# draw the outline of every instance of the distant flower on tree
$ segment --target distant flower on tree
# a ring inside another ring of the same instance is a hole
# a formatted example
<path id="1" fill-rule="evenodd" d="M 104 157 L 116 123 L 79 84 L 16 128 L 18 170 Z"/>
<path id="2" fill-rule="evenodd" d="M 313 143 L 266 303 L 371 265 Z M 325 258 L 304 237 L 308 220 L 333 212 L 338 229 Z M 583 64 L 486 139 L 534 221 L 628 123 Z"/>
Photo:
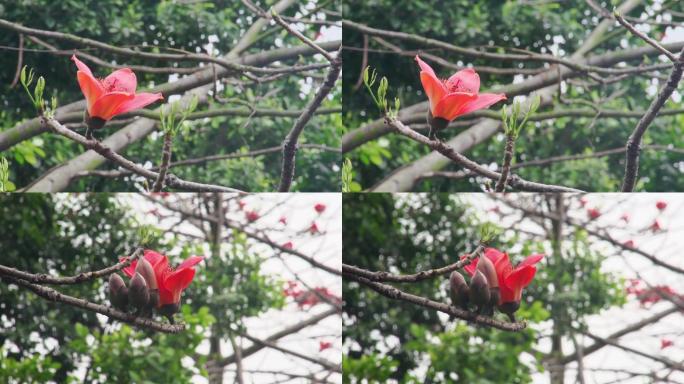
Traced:
<path id="1" fill-rule="evenodd" d="M 253 210 L 245 212 L 245 216 L 246 218 L 249 222 L 253 222 L 259 219 L 260 217 L 259 213 Z"/>
<path id="2" fill-rule="evenodd" d="M 320 214 L 324 212 L 326 208 L 326 205 L 319 203 L 315 205 L 314 208 L 317 213 Z"/>
<path id="3" fill-rule="evenodd" d="M 628 213 L 624 213 L 622 214 L 620 219 L 626 223 L 629 223 L 630 219 L 630 215 Z"/>
<path id="4" fill-rule="evenodd" d="M 320 231 L 316 223 L 317 222 L 312 222 L 312 223 L 309 228 L 309 232 L 312 234 L 316 234 L 320 233 Z"/>
<path id="5" fill-rule="evenodd" d="M 285 216 L 281 216 L 279 219 L 279 223 L 282 223 L 283 225 L 287 225 L 287 218 Z"/>
<path id="6" fill-rule="evenodd" d="M 588 217 L 592 220 L 594 220 L 601 216 L 601 212 L 596 208 L 589 208 L 588 210 L 587 208 L 587 213 Z"/>
<path id="7" fill-rule="evenodd" d="M 656 232 L 661 231 L 663 228 L 660 223 L 659 220 L 656 219 L 651 225 L 650 227 L 649 227 L 651 231 Z"/>
<path id="8" fill-rule="evenodd" d="M 283 248 L 288 249 L 293 249 L 294 247 L 292 242 L 290 241 L 287 242 L 282 245 Z"/>
<path id="9" fill-rule="evenodd" d="M 656 208 L 661 211 L 665 210 L 667 207 L 667 203 L 664 201 L 660 200 L 656 202 Z"/>
<path id="10" fill-rule="evenodd" d="M 322 341 L 320 341 L 319 344 L 319 352 L 321 352 L 332 347 L 332 342 Z"/>
<path id="11" fill-rule="evenodd" d="M 666 339 L 661 339 L 661 350 L 674 345 L 674 343 L 672 340 Z"/>

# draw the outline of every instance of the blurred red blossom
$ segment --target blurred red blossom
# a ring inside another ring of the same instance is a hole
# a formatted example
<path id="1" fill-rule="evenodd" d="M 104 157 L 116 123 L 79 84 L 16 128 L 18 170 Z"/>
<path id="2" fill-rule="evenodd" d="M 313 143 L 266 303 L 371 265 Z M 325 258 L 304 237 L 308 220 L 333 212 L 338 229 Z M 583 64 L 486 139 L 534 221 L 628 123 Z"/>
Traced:
<path id="1" fill-rule="evenodd" d="M 667 203 L 664 201 L 660 200 L 656 202 L 656 208 L 661 211 L 665 210 L 667 206 Z"/>
<path id="2" fill-rule="evenodd" d="M 256 211 L 252 210 L 250 211 L 245 212 L 245 216 L 246 218 L 249 222 L 253 222 L 257 220 L 260 216 Z"/>
<path id="3" fill-rule="evenodd" d="M 657 219 L 656 218 L 649 228 L 654 232 L 660 231 L 663 229 L 661 225 Z"/>
<path id="4" fill-rule="evenodd" d="M 332 342 L 320 341 L 319 344 L 319 352 L 323 351 L 332 347 Z"/>
<path id="5" fill-rule="evenodd" d="M 601 212 L 596 208 L 588 208 L 587 211 L 587 213 L 590 219 L 592 220 L 596 219 L 601 216 Z"/>
<path id="6" fill-rule="evenodd" d="M 309 231 L 311 234 L 315 234 L 320 233 L 320 231 L 316 223 L 317 222 L 312 222 L 311 226 L 309 227 Z"/>
<path id="7" fill-rule="evenodd" d="M 586 198 L 585 197 L 581 197 L 579 200 L 580 205 L 583 207 L 585 207 L 588 202 Z"/>
<path id="8" fill-rule="evenodd" d="M 319 203 L 314 206 L 315 211 L 320 214 L 324 212 L 326 208 L 326 205 Z"/>
<path id="9" fill-rule="evenodd" d="M 290 241 L 287 242 L 283 244 L 282 245 L 283 248 L 289 249 L 293 249 L 293 243 Z"/>
<path id="10" fill-rule="evenodd" d="M 283 224 L 283 225 L 287 225 L 287 218 L 285 216 L 281 216 L 279 220 L 279 222 Z"/>
<path id="11" fill-rule="evenodd" d="M 684 296 L 679 294 L 669 285 L 645 286 L 641 280 L 635 279 L 631 279 L 629 285 L 626 289 L 626 293 L 634 295 L 639 301 L 642 306 L 658 303 L 665 298 L 670 297 L 675 297 L 682 298 Z"/>
<path id="12" fill-rule="evenodd" d="M 674 345 L 674 343 L 672 340 L 666 339 L 661 339 L 661 350 Z"/>
<path id="13" fill-rule="evenodd" d="M 626 247 L 630 248 L 634 248 L 635 246 L 635 245 L 634 241 L 630 239 L 626 241 L 622 244 Z"/>
<path id="14" fill-rule="evenodd" d="M 240 209 L 243 210 L 247 203 L 246 202 L 242 200 L 238 200 L 238 204 Z"/>
<path id="15" fill-rule="evenodd" d="M 630 215 L 627 213 L 623 213 L 620 219 L 626 223 L 629 223 L 630 219 Z"/>
<path id="16" fill-rule="evenodd" d="M 293 281 L 288 281 L 287 286 L 283 292 L 285 296 L 292 297 L 300 308 L 303 308 L 307 306 L 312 307 L 324 301 L 323 299 L 336 305 L 341 305 L 341 298 L 332 293 L 328 288 L 322 287 L 316 287 L 310 290 L 301 290 L 299 287 L 297 282 Z"/>

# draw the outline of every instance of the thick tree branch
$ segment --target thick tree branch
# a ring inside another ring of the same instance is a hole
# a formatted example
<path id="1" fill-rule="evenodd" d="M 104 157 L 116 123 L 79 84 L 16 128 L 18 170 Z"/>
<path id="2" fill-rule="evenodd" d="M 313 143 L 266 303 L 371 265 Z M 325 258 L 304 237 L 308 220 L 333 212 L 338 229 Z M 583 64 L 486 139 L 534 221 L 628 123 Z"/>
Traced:
<path id="1" fill-rule="evenodd" d="M 120 321 L 142 328 L 167 333 L 181 333 L 185 328 L 185 324 L 164 324 L 150 319 L 138 317 L 132 314 L 126 313 L 107 306 L 96 304 L 88 301 L 64 294 L 51 288 L 31 283 L 25 280 L 13 278 L 5 276 L 0 276 L 4 280 L 14 283 L 30 290 L 40 297 L 51 301 L 58 302 L 101 314 Z"/>

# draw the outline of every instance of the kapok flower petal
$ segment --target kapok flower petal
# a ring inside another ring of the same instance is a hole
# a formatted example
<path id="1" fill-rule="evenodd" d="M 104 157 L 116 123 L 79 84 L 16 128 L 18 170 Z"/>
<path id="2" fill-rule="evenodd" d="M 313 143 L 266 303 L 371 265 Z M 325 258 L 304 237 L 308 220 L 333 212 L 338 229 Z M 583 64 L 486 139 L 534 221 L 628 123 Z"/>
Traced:
<path id="1" fill-rule="evenodd" d="M 137 82 L 136 76 L 130 68 L 122 68 L 124 69 L 119 69 L 113 72 L 104 79 L 102 83 L 106 92 L 120 92 L 135 93 Z"/>
<path id="2" fill-rule="evenodd" d="M 91 71 L 88 66 L 77 58 L 76 55 L 72 55 L 71 60 L 76 64 L 79 71 L 83 72 L 91 77 L 95 78 L 94 77 Z"/>
<path id="3" fill-rule="evenodd" d="M 105 93 L 99 81 L 92 76 L 92 75 L 82 71 L 77 71 L 77 79 L 82 92 L 86 99 L 87 103 L 87 107 L 89 114 L 93 104 Z"/>
<path id="4" fill-rule="evenodd" d="M 437 77 L 433 69 L 426 63 L 417 55 L 415 58 L 419 65 L 421 69 L 421 71 L 425 72 L 432 76 L 432 77 L 437 78 Z"/>
<path id="5" fill-rule="evenodd" d="M 524 260 L 520 263 L 518 265 L 516 268 L 519 268 L 527 266 L 532 266 L 542 260 L 545 255 L 543 254 L 535 254 L 529 256 Z"/>
<path id="6" fill-rule="evenodd" d="M 480 87 L 480 79 L 478 75 L 473 68 L 465 68 L 465 69 L 458 71 L 447 80 L 446 84 L 450 92 L 465 92 L 478 94 Z"/>
<path id="7" fill-rule="evenodd" d="M 145 251 L 144 249 L 144 256 L 147 261 L 153 266 L 154 266 L 163 259 L 167 257 L 155 251 L 146 249 Z"/>
<path id="8" fill-rule="evenodd" d="M 469 113 L 478 110 L 486 108 L 502 100 L 506 100 L 505 94 L 480 94 L 474 99 L 465 104 L 458 114 L 461 115 Z"/>
<path id="9" fill-rule="evenodd" d="M 510 273 L 505 279 L 504 283 L 510 288 L 516 291 L 525 287 L 529 285 L 533 279 L 536 273 L 536 267 L 532 266 L 526 266 L 522 268 L 517 268 Z"/>
<path id="10" fill-rule="evenodd" d="M 179 303 L 182 291 L 188 287 L 194 278 L 195 272 L 194 268 L 186 268 L 168 273 L 164 278 L 164 288 L 172 293 L 172 303 Z"/>
<path id="11" fill-rule="evenodd" d="M 496 264 L 500 257 L 503 257 L 506 253 L 502 252 L 495 248 L 485 248 L 484 253 L 485 257 L 488 257 L 493 264 Z"/>
<path id="12" fill-rule="evenodd" d="M 92 107 L 90 108 L 89 113 L 91 117 L 97 117 L 107 121 L 120 112 L 117 112 L 122 104 L 135 98 L 135 95 L 130 93 L 120 92 L 113 92 L 105 94 L 96 100 Z"/>
<path id="13" fill-rule="evenodd" d="M 461 111 L 466 104 L 476 99 L 476 95 L 468 93 L 462 93 L 458 92 L 449 94 L 442 98 L 432 110 L 433 116 L 442 118 L 448 121 L 450 121 L 462 114 Z"/>
<path id="14" fill-rule="evenodd" d="M 177 270 L 185 269 L 187 268 L 191 268 L 195 265 L 202 261 L 205 258 L 202 256 L 192 256 L 182 262 L 176 269 Z"/>
<path id="15" fill-rule="evenodd" d="M 444 97 L 447 93 L 446 89 L 443 83 L 433 74 L 428 73 L 424 71 L 420 73 L 421 82 L 423 86 L 425 92 L 428 97 L 430 104 L 430 108 L 434 117 L 436 107 L 438 104 Z"/>
<path id="16" fill-rule="evenodd" d="M 134 98 L 132 98 L 119 105 L 118 109 L 115 111 L 114 115 L 122 114 L 130 111 L 142 108 L 159 100 L 163 99 L 162 93 L 138 93 L 140 94 L 135 94 Z"/>

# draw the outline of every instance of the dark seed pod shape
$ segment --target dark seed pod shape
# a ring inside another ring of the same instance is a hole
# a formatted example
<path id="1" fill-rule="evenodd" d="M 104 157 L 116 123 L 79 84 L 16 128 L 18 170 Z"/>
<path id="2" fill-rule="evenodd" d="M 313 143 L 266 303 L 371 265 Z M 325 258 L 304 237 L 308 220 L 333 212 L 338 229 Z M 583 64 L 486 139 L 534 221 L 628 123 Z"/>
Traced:
<path id="1" fill-rule="evenodd" d="M 495 268 L 493 264 L 489 258 L 485 256 L 480 257 L 477 265 L 477 270 L 481 272 L 486 277 L 488 284 L 490 288 L 498 288 L 499 284 L 498 279 Z"/>
<path id="2" fill-rule="evenodd" d="M 129 302 L 135 309 L 139 311 L 143 311 L 147 308 L 149 301 L 149 293 L 147 285 L 145 280 L 142 275 L 136 272 L 133 278 L 131 279 L 129 287 Z"/>
<path id="3" fill-rule="evenodd" d="M 125 311 L 128 304 L 128 290 L 123 279 L 119 275 L 114 273 L 110 275 L 109 282 L 109 295 L 110 301 L 113 307 L 123 311 Z"/>
<path id="4" fill-rule="evenodd" d="M 171 324 L 175 324 L 174 320 L 173 315 L 179 311 L 180 307 L 180 302 L 178 303 L 167 304 L 160 306 L 162 307 L 158 308 L 158 312 L 162 315 L 168 318 Z"/>
<path id="5" fill-rule="evenodd" d="M 489 304 L 491 297 L 489 287 L 485 276 L 481 271 L 476 271 L 471 280 L 470 289 L 470 300 L 471 304 L 476 305 L 480 311 L 484 306 Z"/>
<path id="6" fill-rule="evenodd" d="M 500 305 L 498 307 L 501 312 L 506 314 L 512 322 L 516 322 L 515 313 L 519 309 L 520 305 L 520 304 L 519 300 L 518 302 L 509 302 L 503 303 Z"/>
<path id="7" fill-rule="evenodd" d="M 449 288 L 451 300 L 453 305 L 461 308 L 467 310 L 469 299 L 469 289 L 467 284 L 463 276 L 459 272 L 455 271 L 451 273 L 449 280 L 450 284 Z"/>
<path id="8" fill-rule="evenodd" d="M 153 267 L 151 265 L 146 259 L 142 258 L 138 261 L 135 272 L 140 274 L 145 280 L 147 284 L 148 289 L 157 289 L 158 287 Z"/>

